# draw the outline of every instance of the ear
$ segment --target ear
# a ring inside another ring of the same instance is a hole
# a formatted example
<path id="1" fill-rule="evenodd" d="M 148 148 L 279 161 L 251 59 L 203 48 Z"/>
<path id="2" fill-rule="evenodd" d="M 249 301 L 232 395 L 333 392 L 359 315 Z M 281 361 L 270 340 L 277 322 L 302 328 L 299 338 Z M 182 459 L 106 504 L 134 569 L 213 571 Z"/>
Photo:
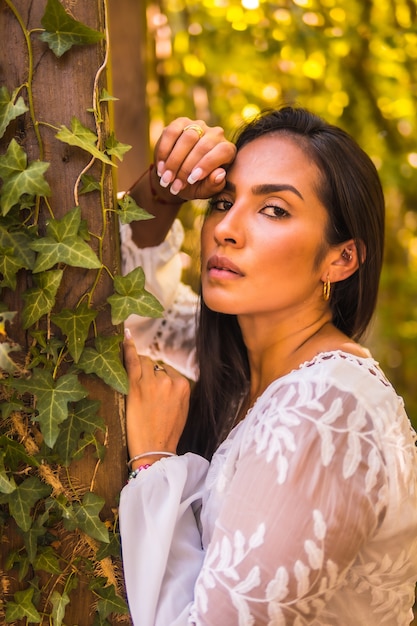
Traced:
<path id="1" fill-rule="evenodd" d="M 354 274 L 359 267 L 360 263 L 364 263 L 366 256 L 366 248 L 362 241 L 356 242 L 352 239 L 332 248 L 331 260 L 324 275 L 322 277 L 323 282 L 330 280 L 330 283 L 342 281 Z"/>

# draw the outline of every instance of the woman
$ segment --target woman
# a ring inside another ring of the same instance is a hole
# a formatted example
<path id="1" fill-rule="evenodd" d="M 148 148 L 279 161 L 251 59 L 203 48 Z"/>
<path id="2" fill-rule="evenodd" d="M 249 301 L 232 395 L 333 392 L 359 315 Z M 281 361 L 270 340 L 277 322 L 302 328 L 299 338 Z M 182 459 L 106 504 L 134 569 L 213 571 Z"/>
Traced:
<path id="1" fill-rule="evenodd" d="M 187 380 L 169 365 L 160 366 L 148 357 L 139 357 L 129 334 L 125 343 L 125 360 L 131 386 L 127 402 L 127 435 L 133 473 L 121 496 L 120 522 L 126 583 L 133 622 L 139 626 L 196 624 L 209 626 L 305 624 L 320 625 L 403 625 L 411 623 L 417 568 L 417 477 L 414 438 L 402 403 L 367 350 L 357 343 L 369 324 L 375 305 L 383 252 L 384 203 L 379 179 L 370 159 L 347 134 L 302 109 L 288 107 L 263 115 L 245 127 L 236 140 L 237 153 L 220 190 L 212 197 L 201 235 L 201 303 L 197 335 L 197 350 L 200 373 L 190 401 Z M 173 172 L 164 160 L 158 165 L 162 188 L 172 186 L 175 196 L 191 193 L 184 178 L 188 166 Z M 185 134 L 194 135 L 194 151 L 206 131 L 199 125 Z M 184 150 L 184 134 L 177 131 L 177 153 Z M 204 183 L 208 189 L 216 174 L 211 173 Z M 195 185 L 195 169 L 187 181 Z"/>

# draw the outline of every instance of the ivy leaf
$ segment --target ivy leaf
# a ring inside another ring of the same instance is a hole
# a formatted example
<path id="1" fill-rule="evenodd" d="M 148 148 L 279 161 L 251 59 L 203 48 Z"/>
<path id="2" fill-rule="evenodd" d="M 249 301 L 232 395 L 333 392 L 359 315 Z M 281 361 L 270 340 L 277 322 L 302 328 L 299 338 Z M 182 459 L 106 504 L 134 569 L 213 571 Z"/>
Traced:
<path id="1" fill-rule="evenodd" d="M 10 480 L 7 474 L 4 462 L 5 453 L 1 451 L 0 456 L 0 492 L 7 494 L 12 493 L 16 488 L 16 484 L 12 476 Z"/>
<path id="2" fill-rule="evenodd" d="M 105 501 L 103 498 L 92 492 L 87 492 L 84 496 L 81 504 L 75 504 L 73 508 L 74 512 L 74 519 L 77 524 L 78 528 L 85 532 L 89 536 L 102 542 L 107 543 L 110 541 L 108 531 L 106 525 L 99 519 L 99 513 L 103 507 Z M 70 530 L 71 522 L 64 522 L 65 526 Z"/>
<path id="3" fill-rule="evenodd" d="M 69 309 L 64 309 L 58 314 L 52 316 L 52 320 L 62 331 L 67 337 L 68 345 L 68 349 L 75 363 L 78 363 L 79 359 L 84 348 L 85 342 L 87 338 L 90 326 L 98 314 L 96 310 L 90 308 L 86 303 L 81 303 L 75 310 Z"/>
<path id="4" fill-rule="evenodd" d="M 8 147 L 6 154 L 0 157 L 0 177 L 3 178 L 3 186 L 0 193 L 0 205 L 3 215 L 6 215 L 13 206 L 16 205 L 21 197 L 26 194 L 33 195 L 46 196 L 50 195 L 50 188 L 44 177 L 44 173 L 49 168 L 49 163 L 38 161 L 33 161 L 27 167 L 27 156 L 23 149 L 18 144 L 13 138 Z"/>
<path id="5" fill-rule="evenodd" d="M 3 452 L 7 467 L 14 471 L 17 469 L 20 463 L 25 463 L 26 465 L 35 467 L 39 466 L 39 462 L 32 456 L 27 454 L 23 445 L 16 441 L 5 435 L 0 436 L 0 448 Z"/>
<path id="6" fill-rule="evenodd" d="M 52 610 L 53 626 L 62 626 L 63 621 L 65 614 L 66 607 L 69 603 L 70 599 L 67 593 L 60 594 L 56 591 L 54 591 L 51 596 Z"/>
<path id="7" fill-rule="evenodd" d="M 104 38 L 104 34 L 88 27 L 70 16 L 58 0 L 48 0 L 44 14 L 41 20 L 41 24 L 45 28 L 46 32 L 41 34 L 40 39 L 47 43 L 56 56 L 60 57 L 74 45 L 94 44 Z"/>
<path id="8" fill-rule="evenodd" d="M 100 102 L 113 101 L 117 101 L 120 99 L 112 95 L 104 88 L 103 87 L 100 93 Z"/>
<path id="9" fill-rule="evenodd" d="M 66 213 L 64 217 L 60 220 L 53 219 L 48 223 L 45 237 L 31 243 L 31 248 L 39 253 L 32 272 L 36 273 L 41 272 L 49 269 L 59 262 L 76 267 L 81 267 L 89 269 L 99 269 L 101 266 L 99 259 L 87 243 L 80 237 L 79 233 L 81 226 L 81 213 L 79 207 L 76 207 Z"/>
<path id="10" fill-rule="evenodd" d="M 123 160 L 124 154 L 130 150 L 132 146 L 127 144 L 122 143 L 116 140 L 114 133 L 111 133 L 108 138 L 106 142 L 106 152 L 111 155 L 115 156 L 121 161 Z"/>
<path id="11" fill-rule="evenodd" d="M 68 415 L 68 403 L 80 400 L 87 396 L 87 391 L 81 384 L 75 374 L 66 374 L 60 377 L 55 381 L 50 372 L 42 369 L 35 369 L 30 380 L 30 390 L 37 399 L 37 405 L 38 415 L 34 419 L 40 423 L 43 436 L 46 444 L 51 448 L 54 446 L 59 433 L 59 425 L 67 419 Z M 27 388 L 29 381 L 17 381 L 17 387 Z"/>
<path id="12" fill-rule="evenodd" d="M 45 314 L 49 313 L 52 309 L 55 303 L 55 298 L 62 279 L 63 270 L 51 270 L 33 277 L 37 286 L 29 289 L 22 294 L 25 304 L 22 311 L 22 322 L 25 329 L 31 326 Z"/>
<path id="13" fill-rule="evenodd" d="M 134 314 L 142 316 L 155 318 L 162 316 L 164 309 L 157 299 L 145 289 L 145 276 L 142 268 L 139 266 L 125 276 L 115 276 L 114 281 L 114 288 L 116 293 L 111 296 L 106 300 L 111 304 L 112 323 L 116 325 L 126 320 L 129 315 Z"/>
<path id="14" fill-rule="evenodd" d="M 109 157 L 97 147 L 98 138 L 96 134 L 87 127 L 82 124 L 76 117 L 73 117 L 71 123 L 71 131 L 65 125 L 61 125 L 61 130 L 56 134 L 56 138 L 65 143 L 79 147 L 91 154 L 91 155 L 109 165 L 115 165 Z"/>
<path id="15" fill-rule="evenodd" d="M 133 198 L 129 194 L 125 194 L 118 202 L 119 210 L 120 208 L 119 215 L 120 221 L 124 224 L 128 224 L 133 221 L 138 221 L 152 219 L 155 217 L 145 210 L 139 207 Z"/>
<path id="16" fill-rule="evenodd" d="M 101 598 L 97 604 L 97 609 L 101 619 L 103 620 L 107 618 L 111 613 L 126 614 L 128 613 L 128 607 L 124 599 L 117 595 L 113 584 L 105 587 L 96 587 L 95 591 Z"/>
<path id="17" fill-rule="evenodd" d="M 0 89 L 0 139 L 4 134 L 6 129 L 10 122 L 29 110 L 22 97 L 19 97 L 15 103 L 15 91 L 11 97 L 6 86 L 2 86 Z"/>
<path id="18" fill-rule="evenodd" d="M 2 370 L 11 373 L 15 372 L 18 369 L 16 363 L 9 357 L 10 353 L 14 351 L 18 351 L 21 349 L 19 345 L 15 343 L 9 343 L 7 340 L 0 343 L 0 370 Z"/>
<path id="19" fill-rule="evenodd" d="M 85 174 L 81 177 L 82 188 L 80 190 L 80 194 L 83 194 L 88 193 L 93 191 L 97 191 L 101 190 L 101 186 L 100 182 L 96 180 L 93 176 Z"/>
<path id="20" fill-rule="evenodd" d="M 126 394 L 128 390 L 128 381 L 126 372 L 121 362 L 120 355 L 120 337 L 115 336 L 109 337 L 104 337 L 98 336 L 95 341 L 95 348 L 85 348 L 78 363 L 78 367 L 88 374 L 94 373 L 112 387 L 121 393 Z"/>
<path id="21" fill-rule="evenodd" d="M 0 272 L 3 276 L 0 286 L 9 287 L 13 290 L 16 288 L 16 274 L 21 268 L 32 269 L 34 264 L 35 256 L 34 252 L 30 249 L 29 245 L 32 239 L 25 231 L 15 232 L 10 232 L 5 228 L 0 225 Z"/>
<path id="22" fill-rule="evenodd" d="M 34 566 L 35 570 L 41 570 L 48 573 L 58 575 L 62 573 L 62 568 L 57 557 L 55 552 L 52 547 L 49 546 L 39 551 L 34 561 Z"/>
<path id="23" fill-rule="evenodd" d="M 27 531 L 31 528 L 32 522 L 32 518 L 30 513 L 32 508 L 38 501 L 51 493 L 51 487 L 43 483 L 36 477 L 32 476 L 24 480 L 13 492 L 9 499 L 9 510 L 17 524 L 23 531 Z"/>
<path id="24" fill-rule="evenodd" d="M 89 399 L 84 399 L 77 403 L 74 407 L 70 409 L 68 417 L 62 425 L 57 439 L 54 448 L 57 452 L 64 466 L 68 466 L 79 450 L 79 442 L 82 435 L 93 433 L 97 430 L 105 430 L 105 423 L 97 413 L 100 403 Z"/>
<path id="25" fill-rule="evenodd" d="M 32 586 L 25 590 L 16 592 L 14 595 L 15 602 L 11 601 L 6 603 L 6 613 L 5 618 L 7 623 L 13 622 L 19 619 L 26 618 L 28 623 L 40 623 L 42 620 L 41 616 L 34 605 L 32 601 L 35 590 Z"/>

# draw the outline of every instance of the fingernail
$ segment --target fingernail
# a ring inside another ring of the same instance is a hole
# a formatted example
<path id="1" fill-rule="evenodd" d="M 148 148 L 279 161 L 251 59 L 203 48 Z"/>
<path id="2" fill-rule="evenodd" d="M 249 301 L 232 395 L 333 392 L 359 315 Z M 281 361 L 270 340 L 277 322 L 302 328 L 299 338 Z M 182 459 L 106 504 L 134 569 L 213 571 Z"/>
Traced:
<path id="1" fill-rule="evenodd" d="M 218 174 L 215 178 L 214 181 L 215 183 L 219 183 L 223 181 L 226 175 L 226 173 L 224 170 Z"/>
<path id="2" fill-rule="evenodd" d="M 168 170 L 164 172 L 164 173 L 160 179 L 160 185 L 165 188 L 170 184 L 172 176 L 172 172 L 171 172 Z"/>
<path id="3" fill-rule="evenodd" d="M 131 332 L 129 328 L 125 328 L 124 331 L 124 335 L 126 340 L 128 340 L 132 339 L 132 337 Z"/>
<path id="4" fill-rule="evenodd" d="M 175 179 L 170 188 L 170 190 L 171 194 L 176 195 L 179 193 L 183 186 L 181 180 L 177 179 Z"/>
<path id="5" fill-rule="evenodd" d="M 197 167 L 192 171 L 187 180 L 187 181 L 189 184 L 193 184 L 198 181 L 201 176 L 203 172 L 201 168 Z"/>
<path id="6" fill-rule="evenodd" d="M 161 161 L 157 163 L 157 173 L 160 178 L 162 175 L 163 170 L 165 166 L 165 162 L 163 161 Z"/>

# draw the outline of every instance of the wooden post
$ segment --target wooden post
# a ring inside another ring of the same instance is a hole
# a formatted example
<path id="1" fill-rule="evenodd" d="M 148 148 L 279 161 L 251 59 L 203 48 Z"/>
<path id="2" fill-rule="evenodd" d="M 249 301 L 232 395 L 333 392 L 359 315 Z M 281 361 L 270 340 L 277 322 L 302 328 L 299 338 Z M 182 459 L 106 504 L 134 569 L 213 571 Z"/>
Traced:
<path id="1" fill-rule="evenodd" d="M 95 132 L 93 115 L 87 110 L 92 107 L 94 81 L 105 60 L 107 43 L 73 47 L 58 59 L 39 38 L 39 33 L 33 32 L 31 38 L 34 54 L 33 94 L 37 120 L 41 122 L 39 129 L 44 149 L 43 160 L 51 162 L 46 177 L 52 190 L 51 201 L 55 218 L 60 218 L 75 206 L 74 186 L 79 175 L 90 159 L 86 152 L 56 140 L 54 127 L 65 125 L 69 128 L 74 116 Z M 120 491 L 126 479 L 126 457 L 124 423 L 124 398 L 96 377 L 82 376 L 82 382 L 89 390 L 90 398 L 99 400 L 101 404 L 100 412 L 106 424 L 107 430 L 105 441 L 106 453 L 103 461 L 99 464 L 92 452 L 87 452 L 81 460 L 70 465 L 71 480 L 82 490 L 92 490 L 106 500 L 103 516 L 107 519 L 114 518 Z M 4 0 L 0 0 L 0 40 L 2 44 L 0 71 L 0 84 L 7 86 L 10 92 L 27 80 L 28 61 L 25 42 L 19 23 Z M 103 262 L 114 275 L 119 269 L 118 246 L 118 224 L 108 211 L 103 211 L 99 191 L 81 195 L 79 203 L 90 232 L 104 234 L 102 242 Z M 80 582 L 66 609 L 64 624 L 86 626 L 93 623 L 95 615 L 94 603 L 97 599 L 87 586 L 98 573 L 92 572 L 88 575 L 80 574 Z M 97 271 L 66 267 L 57 298 L 56 309 L 72 308 L 90 287 Z M 91 28 L 105 32 L 106 12 L 105 0 L 66 0 L 61 3 L 73 17 Z M 97 329 L 100 334 L 113 335 L 119 331 L 111 325 L 110 312 L 106 299 L 112 292 L 112 279 L 104 271 L 94 292 L 94 309 L 101 309 L 97 321 Z M 18 311 L 10 334 L 23 346 L 28 346 L 29 339 L 21 325 L 22 294 L 29 286 L 29 275 L 21 272 L 18 288 L 5 294 L 9 309 Z M 19 135 L 19 141 L 31 161 L 39 158 L 39 148 L 29 114 L 19 117 L 11 130 Z M 40 28 L 47 1 L 12 0 L 27 30 Z M 114 204 L 113 177 L 109 166 L 103 183 L 105 207 L 110 209 Z M 5 599 L 10 600 L 19 585 L 13 572 L 9 572 Z M 2 539 L 9 545 L 19 545 L 20 537 L 13 536 Z M 2 141 L 0 153 L 4 154 L 10 136 L 6 135 Z M 106 87 L 106 69 L 100 76 L 100 87 Z M 87 173 L 98 175 L 101 167 L 96 165 Z M 91 245 L 97 253 L 98 241 L 92 236 Z M 117 623 L 130 623 L 130 619 L 118 616 Z M 117 577 L 121 578 L 120 565 L 116 560 Z M 47 211 L 42 207 L 43 220 L 48 219 Z M 110 130 L 108 118 L 104 125 L 106 133 Z M 63 552 L 69 548 L 62 545 Z"/>

